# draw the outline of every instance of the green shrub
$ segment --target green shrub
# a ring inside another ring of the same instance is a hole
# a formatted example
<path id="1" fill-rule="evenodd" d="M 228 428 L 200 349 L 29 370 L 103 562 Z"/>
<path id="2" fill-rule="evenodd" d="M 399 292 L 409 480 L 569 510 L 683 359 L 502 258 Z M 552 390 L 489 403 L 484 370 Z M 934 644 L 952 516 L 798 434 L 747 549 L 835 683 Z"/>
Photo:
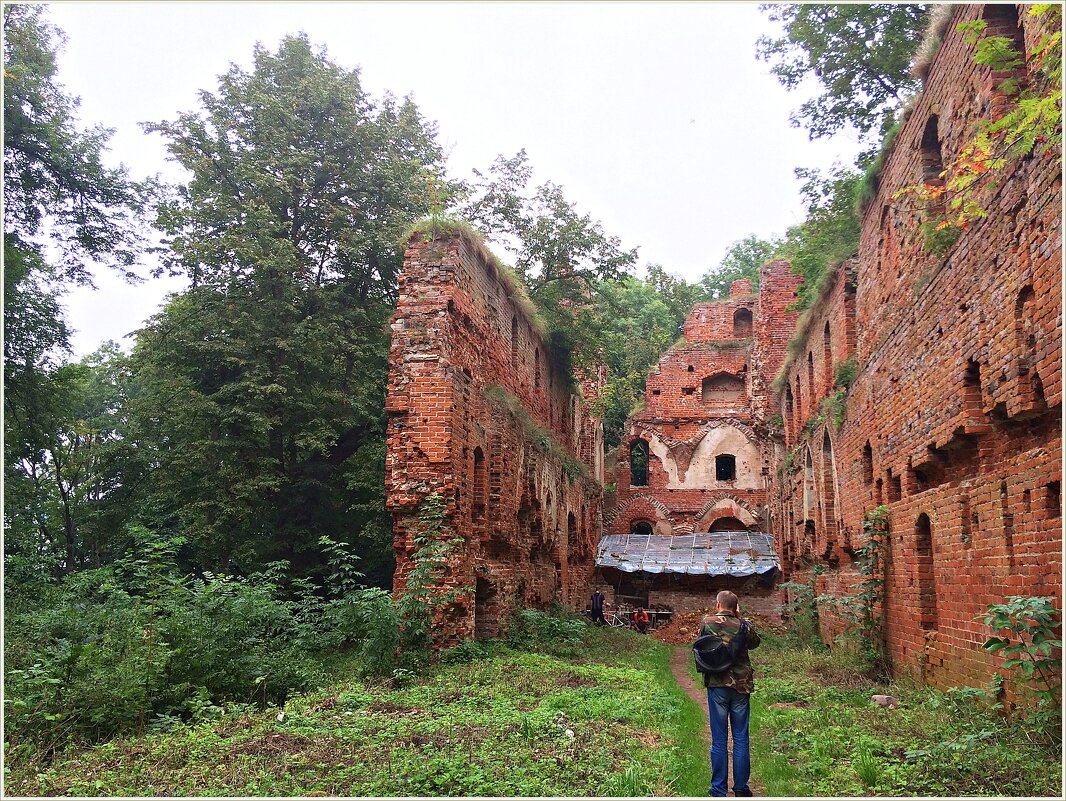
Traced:
<path id="1" fill-rule="evenodd" d="M 129 553 L 111 565 L 38 583 L 36 599 L 20 593 L 18 606 L 5 609 L 6 729 L 9 747 L 44 753 L 69 741 L 105 739 L 121 733 L 171 726 L 178 720 L 195 720 L 214 714 L 219 704 L 236 702 L 283 703 L 292 692 L 305 690 L 324 681 L 323 655 L 344 645 L 357 645 L 366 672 L 388 673 L 394 665 L 399 621 L 387 592 L 359 586 L 353 557 L 343 542 L 326 547 L 333 572 L 323 588 L 305 579 L 288 579 L 288 563 L 279 561 L 245 577 L 209 573 L 183 577 L 175 559 L 183 540 L 162 538 L 133 525 Z"/>
<path id="2" fill-rule="evenodd" d="M 587 624 L 583 617 L 560 610 L 550 613 L 533 609 L 519 608 L 516 613 L 507 633 L 507 644 L 514 648 L 525 650 L 540 651 L 562 655 L 572 653 L 576 645 L 581 642 L 583 635 L 587 629 Z"/>

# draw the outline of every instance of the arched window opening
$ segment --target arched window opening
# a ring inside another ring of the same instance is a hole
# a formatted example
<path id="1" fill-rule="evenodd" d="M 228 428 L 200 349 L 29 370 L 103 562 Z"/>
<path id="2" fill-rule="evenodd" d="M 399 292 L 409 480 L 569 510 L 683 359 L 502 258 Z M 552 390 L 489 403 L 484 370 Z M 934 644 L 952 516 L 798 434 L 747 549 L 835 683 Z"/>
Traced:
<path id="1" fill-rule="evenodd" d="M 738 376 L 726 373 L 719 373 L 703 379 L 701 391 L 702 402 L 706 405 L 732 405 L 743 398 L 745 390 L 744 380 Z"/>
<path id="2" fill-rule="evenodd" d="M 863 447 L 862 461 L 863 479 L 868 486 L 873 480 L 873 453 L 871 444 L 868 440 Z"/>
<path id="3" fill-rule="evenodd" d="M 796 379 L 796 385 L 794 394 L 796 407 L 795 431 L 797 439 L 799 438 L 800 430 L 805 419 L 801 388 L 801 382 L 798 373 Z"/>
<path id="4" fill-rule="evenodd" d="M 823 365 L 824 385 L 827 392 L 832 389 L 835 383 L 832 366 L 833 362 L 830 325 L 828 321 L 825 324 L 823 332 Z"/>
<path id="5" fill-rule="evenodd" d="M 646 486 L 648 482 L 648 472 L 649 452 L 648 443 L 643 440 L 637 440 L 631 444 L 630 451 L 630 482 L 631 486 Z"/>
<path id="6" fill-rule="evenodd" d="M 513 367 L 517 366 L 519 349 L 518 342 L 518 324 L 517 317 L 513 315 L 511 322 L 511 362 Z"/>
<path id="7" fill-rule="evenodd" d="M 816 490 L 814 472 L 813 459 L 809 446 L 805 451 L 803 498 L 805 519 L 813 519 L 816 501 L 815 494 Z"/>
<path id="8" fill-rule="evenodd" d="M 715 458 L 716 481 L 733 481 L 736 477 L 736 457 L 731 454 L 719 454 Z"/>
<path id="9" fill-rule="evenodd" d="M 822 485 L 821 489 L 822 495 L 824 519 L 823 524 L 826 537 L 826 542 L 822 558 L 830 558 L 835 550 L 837 526 L 835 501 L 836 477 L 833 450 L 828 431 L 824 431 L 823 435 L 822 452 Z"/>
<path id="10" fill-rule="evenodd" d="M 944 186 L 944 181 L 941 175 L 944 169 L 940 140 L 938 130 L 938 117 L 934 114 L 929 117 L 921 139 L 922 173 L 923 182 L 927 185 L 938 186 Z"/>
<path id="11" fill-rule="evenodd" d="M 753 325 L 753 320 L 752 313 L 749 309 L 741 308 L 734 313 L 733 324 L 733 336 L 737 338 L 752 337 Z"/>
<path id="12" fill-rule="evenodd" d="M 809 402 L 813 405 L 816 401 L 817 393 L 815 389 L 816 385 L 815 376 L 815 372 L 813 356 L 813 352 L 809 351 L 807 360 L 808 376 L 808 383 L 810 391 L 810 397 Z"/>
<path id="13" fill-rule="evenodd" d="M 925 630 L 937 629 L 938 623 L 938 615 L 931 524 L 927 514 L 921 513 L 915 524 L 915 548 L 917 557 L 918 585 L 918 605 L 920 625 Z"/>
<path id="14" fill-rule="evenodd" d="M 795 423 L 795 412 L 793 395 L 790 384 L 787 384 L 785 390 L 785 426 L 786 442 L 790 442 L 792 438 L 793 427 Z"/>
<path id="15" fill-rule="evenodd" d="M 567 544 L 568 558 L 572 559 L 580 552 L 580 541 L 578 533 L 577 519 L 573 512 L 569 512 L 567 518 Z"/>
<path id="16" fill-rule="evenodd" d="M 539 389 L 541 385 L 541 364 L 539 348 L 536 347 L 534 357 L 534 389 Z"/>
<path id="17" fill-rule="evenodd" d="M 630 534 L 637 535 L 652 535 L 654 532 L 653 528 L 650 522 L 646 520 L 636 520 L 631 523 Z"/>

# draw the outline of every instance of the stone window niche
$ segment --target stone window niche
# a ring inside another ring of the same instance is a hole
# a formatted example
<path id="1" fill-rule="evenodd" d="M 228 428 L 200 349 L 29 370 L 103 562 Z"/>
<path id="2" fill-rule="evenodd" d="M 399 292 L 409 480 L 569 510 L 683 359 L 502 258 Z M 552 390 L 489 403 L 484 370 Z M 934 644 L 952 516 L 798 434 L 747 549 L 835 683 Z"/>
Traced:
<path id="1" fill-rule="evenodd" d="M 918 586 L 918 604 L 920 624 L 923 629 L 929 630 L 938 628 L 938 612 L 933 557 L 932 533 L 930 519 L 927 514 L 923 513 L 918 516 L 915 525 L 915 550 L 917 558 Z"/>
<path id="2" fill-rule="evenodd" d="M 752 336 L 753 328 L 753 319 L 752 312 L 745 308 L 741 308 L 734 313 L 733 324 L 733 336 L 736 338 L 744 338 Z"/>
<path id="3" fill-rule="evenodd" d="M 729 407 L 742 402 L 745 391 L 744 380 L 738 376 L 726 373 L 718 373 L 703 380 L 701 393 L 702 401 L 705 406 L 718 406 Z"/>
<path id="4" fill-rule="evenodd" d="M 926 124 L 920 143 L 922 171 L 922 181 L 926 186 L 939 187 L 944 186 L 944 180 L 941 174 L 944 170 L 943 158 L 938 129 L 938 118 L 935 114 L 930 116 Z M 942 199 L 932 203 L 928 210 L 930 216 L 926 219 L 933 219 L 936 215 L 943 214 L 945 210 L 944 202 Z"/>
<path id="5" fill-rule="evenodd" d="M 734 481 L 736 478 L 736 457 L 731 454 L 720 454 L 715 457 L 715 472 L 717 481 Z"/>

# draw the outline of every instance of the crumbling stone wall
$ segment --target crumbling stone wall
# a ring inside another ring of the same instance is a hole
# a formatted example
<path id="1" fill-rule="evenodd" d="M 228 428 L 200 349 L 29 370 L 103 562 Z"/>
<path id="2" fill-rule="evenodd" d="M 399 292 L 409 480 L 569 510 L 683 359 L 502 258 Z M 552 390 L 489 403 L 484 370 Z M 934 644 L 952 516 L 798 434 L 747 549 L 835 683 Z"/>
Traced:
<path id="1" fill-rule="evenodd" d="M 406 251 L 398 304 L 392 323 L 387 412 L 386 501 L 394 519 L 395 591 L 404 590 L 417 550 L 419 507 L 426 496 L 436 492 L 446 501 L 446 527 L 461 538 L 462 548 L 451 561 L 445 584 L 460 594 L 435 629 L 438 643 L 502 633 L 516 604 L 541 608 L 552 601 L 584 607 L 601 527 L 602 487 L 602 425 L 588 411 L 573 377 L 558 359 L 514 281 L 485 247 L 467 233 L 413 236 Z M 585 393 L 597 390 L 596 376 L 585 381 Z"/>
<path id="2" fill-rule="evenodd" d="M 1006 103 L 994 87 L 1005 78 L 977 65 L 956 24 L 987 14 L 985 5 L 956 6 L 925 85 L 882 170 L 877 193 L 864 212 L 858 260 L 839 267 L 828 290 L 803 322 L 776 399 L 786 430 L 775 452 L 770 517 L 783 566 L 794 580 L 816 581 L 816 593 L 849 594 L 857 578 L 852 550 L 863 543 L 863 513 L 885 503 L 891 528 L 887 575 L 887 641 L 896 670 L 915 672 L 937 686 L 986 684 L 999 662 L 980 647 L 991 631 L 975 620 L 989 605 L 1013 594 L 1054 596 L 1061 607 L 1061 181 L 1057 153 L 1040 154 L 1009 164 L 987 206 L 989 217 L 970 229 L 942 255 L 928 252 L 921 229 L 925 212 L 891 200 L 897 190 L 928 177 L 931 163 L 947 164 L 972 136 L 978 123 Z M 828 366 L 855 354 L 858 374 L 844 394 Z M 1020 24 L 1029 47 L 1040 38 L 1032 18 L 1021 14 Z M 840 404 L 843 420 L 838 427 L 821 401 L 828 398 Z M 823 613 L 824 636 L 838 632 L 842 623 Z M 816 563 L 829 569 L 815 577 Z"/>

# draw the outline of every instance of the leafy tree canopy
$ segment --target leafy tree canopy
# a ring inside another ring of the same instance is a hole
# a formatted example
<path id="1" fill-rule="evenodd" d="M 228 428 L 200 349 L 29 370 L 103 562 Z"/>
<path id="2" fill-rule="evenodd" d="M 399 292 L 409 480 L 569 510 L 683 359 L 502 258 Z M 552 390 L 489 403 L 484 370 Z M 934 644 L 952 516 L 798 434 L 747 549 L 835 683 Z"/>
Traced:
<path id="1" fill-rule="evenodd" d="M 802 104 L 791 116 L 792 125 L 807 129 L 812 139 L 829 136 L 853 126 L 867 143 L 874 143 L 892 123 L 894 110 L 905 97 L 920 88 L 920 81 L 910 74 L 910 65 L 925 28 L 929 4 L 764 4 L 760 6 L 770 19 L 783 25 L 783 36 L 761 36 L 757 43 L 758 57 L 772 64 L 771 70 L 788 90 L 798 89 L 809 77 L 821 83 L 821 93 Z"/>
<path id="2" fill-rule="evenodd" d="M 776 237 L 765 239 L 754 234 L 750 235 L 731 244 L 717 268 L 709 271 L 702 276 L 698 284 L 707 299 L 714 300 L 728 298 L 733 281 L 744 279 L 752 280 L 753 289 L 757 291 L 759 269 L 768 260 L 774 257 L 780 248 L 782 242 Z"/>
<path id="3" fill-rule="evenodd" d="M 801 194 L 807 209 L 807 217 L 804 222 L 789 229 L 780 249 L 780 255 L 790 260 L 792 271 L 803 276 L 805 280 L 799 289 L 799 309 L 809 306 L 818 295 L 824 278 L 830 268 L 857 252 L 861 228 L 854 201 L 856 185 L 862 178 L 860 171 L 837 165 L 824 173 L 818 170 L 798 168 L 795 175 L 802 181 Z"/>
<path id="4" fill-rule="evenodd" d="M 430 210 L 430 189 L 440 192 L 443 158 L 434 131 L 411 100 L 372 99 L 363 91 L 357 72 L 339 67 L 301 35 L 285 38 L 275 53 L 257 45 L 251 71 L 233 65 L 220 79 L 217 92 L 201 92 L 201 108 L 145 128 L 163 134 L 173 157 L 193 174 L 189 185 L 176 188 L 158 212 L 167 240 L 166 267 L 191 279 L 191 289 L 175 299 L 141 331 L 134 355 L 134 373 L 140 389 L 132 407 L 137 437 L 158 444 L 151 488 L 156 527 L 178 526 L 203 564 L 226 570 L 233 560 L 245 570 L 282 557 L 301 570 L 321 559 L 317 541 L 328 534 L 386 554 L 389 528 L 383 497 L 384 394 L 387 372 L 388 323 L 403 257 L 397 243 L 404 228 Z"/>
<path id="5" fill-rule="evenodd" d="M 602 328 L 591 299 L 594 282 L 619 281 L 636 263 L 638 249 L 623 250 L 619 237 L 606 233 L 601 223 L 578 211 L 565 197 L 561 186 L 549 181 L 535 188 L 529 188 L 532 171 L 524 148 L 511 158 L 499 156 L 486 173 L 475 170 L 475 181 L 466 187 L 466 199 L 460 206 L 460 214 L 487 233 L 489 238 L 502 243 L 515 253 L 515 267 L 554 331 L 566 340 L 565 345 L 573 349 L 580 364 L 596 360 L 598 332 Z"/>
<path id="6" fill-rule="evenodd" d="M 69 337 L 59 298 L 72 284 L 90 285 L 93 263 L 115 267 L 132 279 L 144 234 L 136 219 L 152 186 L 131 183 L 124 169 L 104 167 L 101 157 L 112 131 L 103 128 L 79 129 L 74 116 L 79 100 L 65 93 L 56 79 L 56 57 L 65 40 L 61 32 L 47 21 L 43 5 L 5 5 L 3 12 L 4 40 L 4 384 L 7 553 L 46 570 L 72 570 L 85 554 L 77 529 L 81 517 L 78 510 L 108 491 L 99 469 L 97 432 L 84 422 L 95 417 L 84 406 L 93 392 L 86 365 L 60 365 Z"/>

